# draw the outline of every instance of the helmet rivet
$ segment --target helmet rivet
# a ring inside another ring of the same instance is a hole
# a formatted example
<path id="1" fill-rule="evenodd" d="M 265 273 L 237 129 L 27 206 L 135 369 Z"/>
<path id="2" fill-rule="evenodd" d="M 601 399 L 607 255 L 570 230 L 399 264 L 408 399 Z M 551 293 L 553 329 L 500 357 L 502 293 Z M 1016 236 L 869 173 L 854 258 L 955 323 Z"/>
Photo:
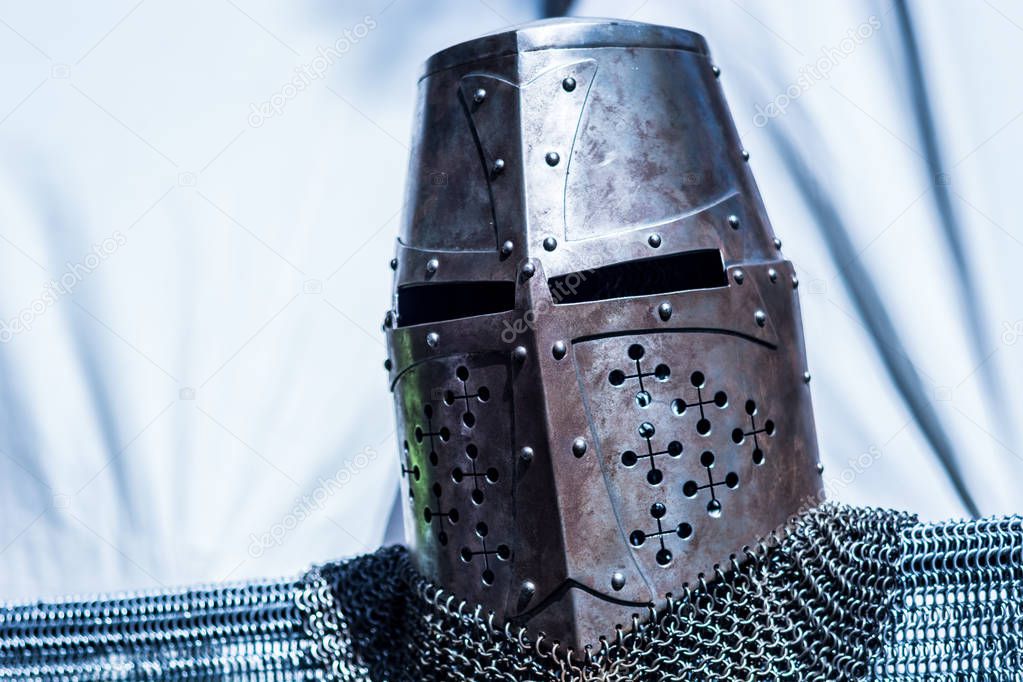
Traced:
<path id="1" fill-rule="evenodd" d="M 567 353 L 567 347 L 564 341 L 560 341 L 555 342 L 552 348 L 552 355 L 556 360 L 560 360 L 564 358 Z"/>
<path id="2" fill-rule="evenodd" d="M 560 155 L 554 151 L 549 151 L 545 156 L 546 163 L 550 166 L 555 166 L 559 163 L 560 159 Z"/>
<path id="3" fill-rule="evenodd" d="M 817 473 L 819 474 L 823 474 L 824 470 L 824 466 L 822 462 L 818 462 L 816 466 Z"/>
<path id="4" fill-rule="evenodd" d="M 554 251 L 557 247 L 558 241 L 553 237 L 548 235 L 543 241 L 543 248 L 547 251 Z"/>
<path id="5" fill-rule="evenodd" d="M 521 269 L 522 275 L 527 279 L 532 277 L 535 273 L 535 265 L 531 262 L 526 262 Z"/>
<path id="6" fill-rule="evenodd" d="M 393 311 L 389 310 L 385 313 L 384 323 L 383 325 L 385 329 L 393 326 L 394 320 L 394 316 Z"/>
<path id="7" fill-rule="evenodd" d="M 502 172 L 505 168 L 505 160 L 499 158 L 494 161 L 492 168 L 493 174 L 498 174 Z"/>
<path id="8" fill-rule="evenodd" d="M 792 281 L 792 285 L 793 289 L 794 289 L 798 288 L 799 282 L 798 277 L 794 274 L 793 274 L 791 279 Z"/>
<path id="9" fill-rule="evenodd" d="M 658 307 L 658 315 L 662 321 L 667 321 L 671 318 L 673 311 L 671 304 L 667 302 L 663 302 Z"/>
<path id="10" fill-rule="evenodd" d="M 757 310 L 755 313 L 754 318 L 757 325 L 761 327 L 764 327 L 766 323 L 766 313 L 762 310 Z"/>
<path id="11" fill-rule="evenodd" d="M 811 379 L 811 375 L 809 371 L 804 371 L 803 375 L 803 379 L 804 383 L 810 383 Z"/>
<path id="12" fill-rule="evenodd" d="M 748 151 L 744 149 L 743 149 L 741 153 L 741 154 L 743 161 L 748 161 L 750 157 L 750 155 Z"/>
<path id="13" fill-rule="evenodd" d="M 773 268 L 768 268 L 768 277 L 772 283 L 776 282 L 778 278 L 778 272 Z"/>
<path id="14" fill-rule="evenodd" d="M 392 258 L 390 262 L 390 267 L 392 270 L 396 270 L 398 266 L 398 259 L 396 258 Z"/>
<path id="15" fill-rule="evenodd" d="M 426 271 L 428 274 L 432 274 L 436 273 L 439 267 L 439 259 L 434 258 L 427 261 L 426 266 Z"/>
<path id="16" fill-rule="evenodd" d="M 651 234 L 648 238 L 648 244 L 653 248 L 658 248 L 662 242 L 662 237 L 658 234 Z"/>
<path id="17" fill-rule="evenodd" d="M 715 77 L 715 78 L 719 78 L 721 74 L 721 70 L 718 66 L 714 65 L 713 67 L 712 65 L 712 72 Z"/>
<path id="18" fill-rule="evenodd" d="M 526 446 L 521 448 L 520 453 L 520 457 L 522 461 L 528 463 L 532 461 L 534 457 L 534 449 L 528 446 Z"/>
<path id="19" fill-rule="evenodd" d="M 740 221 L 738 217 L 734 215 L 729 215 L 727 219 L 728 223 L 732 229 L 739 229 L 740 225 Z"/>
<path id="20" fill-rule="evenodd" d="M 626 580 L 625 576 L 620 572 L 616 572 L 612 575 L 611 582 L 611 586 L 613 590 L 618 591 L 624 588 Z"/>
<path id="21" fill-rule="evenodd" d="M 426 341 L 427 345 L 431 348 L 436 348 L 439 343 L 439 335 L 435 332 L 429 332 L 426 336 Z"/>
<path id="22" fill-rule="evenodd" d="M 516 347 L 513 351 L 513 357 L 516 361 L 520 363 L 524 362 L 527 358 L 528 353 L 526 348 L 520 345 Z"/>
<path id="23" fill-rule="evenodd" d="M 774 245 L 776 249 L 780 250 L 782 247 L 782 242 L 779 238 L 775 237 L 773 240 Z"/>
<path id="24" fill-rule="evenodd" d="M 392 368 L 392 362 L 389 358 L 384 360 L 384 366 L 385 370 L 390 371 Z"/>
<path id="25" fill-rule="evenodd" d="M 478 104 L 484 101 L 487 95 L 487 91 L 483 88 L 479 88 L 474 91 L 473 98 L 474 102 Z"/>
<path id="26" fill-rule="evenodd" d="M 736 269 L 733 273 L 733 278 L 736 283 L 740 285 L 744 282 L 745 274 L 744 276 L 744 271 L 740 269 Z"/>
<path id="27" fill-rule="evenodd" d="M 514 243 L 510 240 L 506 240 L 501 247 L 501 251 L 502 255 L 506 256 L 510 255 L 513 251 L 514 247 Z"/>
<path id="28" fill-rule="evenodd" d="M 567 92 L 571 92 L 575 89 L 577 84 L 575 79 L 570 76 L 565 78 L 562 82 L 563 89 Z"/>
<path id="29" fill-rule="evenodd" d="M 587 445 L 586 441 L 582 438 L 576 438 L 573 442 L 572 447 L 572 451 L 575 457 L 581 457 L 585 454 L 587 449 Z"/>

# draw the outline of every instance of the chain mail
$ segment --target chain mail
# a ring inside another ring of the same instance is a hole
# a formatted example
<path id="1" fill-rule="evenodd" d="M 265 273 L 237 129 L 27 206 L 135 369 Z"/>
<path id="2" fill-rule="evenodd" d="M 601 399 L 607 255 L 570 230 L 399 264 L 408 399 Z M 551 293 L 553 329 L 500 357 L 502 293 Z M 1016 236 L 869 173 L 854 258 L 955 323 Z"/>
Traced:
<path id="1" fill-rule="evenodd" d="M 775 536 L 734 556 L 698 582 L 680 589 L 659 612 L 636 613 L 632 622 L 612 627 L 600 647 L 580 654 L 516 628 L 499 625 L 481 611 L 434 587 L 415 573 L 403 548 L 388 548 L 352 560 L 315 567 L 300 579 L 107 598 L 0 607 L 0 679 L 41 680 L 242 679 L 251 680 L 947 680 L 956 682 L 1023 679 L 1023 518 L 924 525 L 908 514 L 828 505 L 801 515 Z"/>

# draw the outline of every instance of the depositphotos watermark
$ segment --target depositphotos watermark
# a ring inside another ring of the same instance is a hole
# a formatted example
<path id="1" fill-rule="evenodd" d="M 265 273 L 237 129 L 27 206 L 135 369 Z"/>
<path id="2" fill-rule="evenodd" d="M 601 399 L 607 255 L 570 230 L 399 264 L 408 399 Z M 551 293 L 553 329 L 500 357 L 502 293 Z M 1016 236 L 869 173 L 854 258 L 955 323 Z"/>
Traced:
<path id="1" fill-rule="evenodd" d="M 247 553 L 253 558 L 260 558 L 267 549 L 281 545 L 288 534 L 317 512 L 322 510 L 333 496 L 340 492 L 377 458 L 378 454 L 375 448 L 368 446 L 353 457 L 331 477 L 319 479 L 316 487 L 309 493 L 296 500 L 291 510 L 261 534 L 250 533 L 250 542 Z"/>
<path id="2" fill-rule="evenodd" d="M 1003 321 L 1003 327 L 1001 339 L 1004 344 L 1011 346 L 1016 344 L 1023 335 L 1023 320 L 1018 320 L 1014 322 Z"/>
<path id="3" fill-rule="evenodd" d="M 268 119 L 281 115 L 288 104 L 315 82 L 323 78 L 329 69 L 379 25 L 372 15 L 366 15 L 362 21 L 349 28 L 344 29 L 341 36 L 331 45 L 325 47 L 321 46 L 316 49 L 316 56 L 308 62 L 295 69 L 296 75 L 284 84 L 264 102 L 250 104 L 249 125 L 254 128 L 260 128 Z"/>
<path id="4" fill-rule="evenodd" d="M 504 328 L 501 334 L 502 342 L 511 343 L 520 335 L 535 328 L 537 319 L 548 310 L 550 305 L 556 305 L 569 296 L 576 294 L 581 284 L 586 281 L 587 277 L 593 270 L 574 272 L 558 279 L 556 283 L 552 284 L 550 289 L 552 295 L 550 304 L 545 300 L 538 302 L 536 306 L 526 311 L 523 316 L 511 322 L 503 321 Z"/>
<path id="5" fill-rule="evenodd" d="M 845 488 L 852 484 L 854 480 L 872 466 L 883 457 L 883 451 L 875 445 L 870 447 L 858 456 L 847 460 L 847 465 L 835 476 L 826 477 L 824 481 L 824 487 L 829 497 L 836 497 L 841 489 Z"/>
<path id="6" fill-rule="evenodd" d="M 79 262 L 67 261 L 64 273 L 57 279 L 51 280 L 45 284 L 40 295 L 23 308 L 13 317 L 8 320 L 0 320 L 0 343 L 8 343 L 18 334 L 30 331 L 38 319 L 63 296 L 70 295 L 77 285 L 127 242 L 126 236 L 118 230 L 94 246 Z"/>
<path id="7" fill-rule="evenodd" d="M 878 17 L 871 15 L 867 20 L 856 27 L 848 30 L 846 37 L 839 41 L 837 45 L 821 47 L 820 57 L 814 62 L 803 65 L 796 80 L 765 105 L 756 104 L 755 108 L 756 112 L 752 122 L 758 128 L 766 126 L 771 120 L 785 114 L 792 102 L 798 99 L 820 82 L 829 78 L 833 69 L 837 67 L 853 53 L 861 45 L 872 37 L 883 25 Z"/>

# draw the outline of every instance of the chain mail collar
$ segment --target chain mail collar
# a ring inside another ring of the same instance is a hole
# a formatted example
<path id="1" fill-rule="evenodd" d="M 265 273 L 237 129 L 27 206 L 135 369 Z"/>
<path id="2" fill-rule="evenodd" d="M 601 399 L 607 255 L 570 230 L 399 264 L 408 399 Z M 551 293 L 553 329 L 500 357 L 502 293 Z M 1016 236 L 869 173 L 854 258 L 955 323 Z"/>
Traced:
<path id="1" fill-rule="evenodd" d="M 1023 680 L 1023 520 L 1017 517 L 929 525 L 903 513 L 829 504 L 801 515 L 776 535 L 730 558 L 695 584 L 682 587 L 664 610 L 636 613 L 631 622 L 611 627 L 598 650 L 569 651 L 540 636 L 498 623 L 484 611 L 436 588 L 414 572 L 403 548 L 393 547 L 350 560 L 315 567 L 301 578 L 57 602 L 0 606 L 0 680 L 515 680 L 946 680 L 950 681 Z"/>

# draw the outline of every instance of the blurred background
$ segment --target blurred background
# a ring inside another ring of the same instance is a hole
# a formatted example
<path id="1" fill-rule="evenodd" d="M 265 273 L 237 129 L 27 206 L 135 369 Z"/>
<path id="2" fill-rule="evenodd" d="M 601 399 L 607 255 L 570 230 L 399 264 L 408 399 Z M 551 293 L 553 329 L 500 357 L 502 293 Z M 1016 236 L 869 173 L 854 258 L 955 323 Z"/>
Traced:
<path id="1" fill-rule="evenodd" d="M 296 573 L 314 562 L 370 551 L 387 536 L 399 477 L 380 323 L 389 298 L 391 256 L 402 203 L 417 76 L 424 58 L 440 48 L 504 27 L 559 13 L 615 17 L 690 28 L 706 36 L 774 226 L 797 269 L 826 482 L 833 498 L 853 504 L 903 508 L 930 519 L 1019 511 L 1023 299 L 1017 282 L 1023 239 L 1015 207 L 1023 109 L 1018 67 L 1023 57 L 1023 4 L 1006 0 L 867 1 L 643 0 L 518 1 L 134 0 L 25 2 L 0 1 L 0 601 Z"/>

